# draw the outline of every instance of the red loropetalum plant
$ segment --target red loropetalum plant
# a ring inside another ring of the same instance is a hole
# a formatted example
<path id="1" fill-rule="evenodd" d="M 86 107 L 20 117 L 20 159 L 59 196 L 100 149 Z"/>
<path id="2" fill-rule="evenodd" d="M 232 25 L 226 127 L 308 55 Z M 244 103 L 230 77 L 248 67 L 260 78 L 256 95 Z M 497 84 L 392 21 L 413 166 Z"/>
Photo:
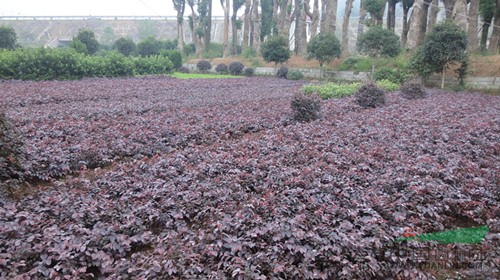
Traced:
<path id="1" fill-rule="evenodd" d="M 7 181 L 14 179 L 19 179 L 22 175 L 21 158 L 22 160 L 22 143 L 21 138 L 19 134 L 8 119 L 4 112 L 0 111 L 0 184 Z"/>
<path id="2" fill-rule="evenodd" d="M 293 119 L 300 122 L 308 122 L 313 121 L 320 118 L 321 112 L 321 99 L 315 94 L 306 95 L 301 93 L 296 93 L 291 101 L 291 106 L 293 113 Z"/>
<path id="3" fill-rule="evenodd" d="M 425 88 L 420 81 L 411 80 L 403 84 L 400 89 L 402 96 L 407 99 L 421 99 L 426 97 L 426 92 Z"/>
<path id="4" fill-rule="evenodd" d="M 381 88 L 372 82 L 367 82 L 359 88 L 355 95 L 355 99 L 357 104 L 364 108 L 374 108 L 382 106 L 385 104 L 385 97 L 386 93 L 384 89 Z"/>
<path id="5" fill-rule="evenodd" d="M 0 279 L 194 279 L 415 279 L 427 273 L 399 253 L 395 241 L 407 227 L 416 232 L 434 232 L 463 225 L 486 224 L 495 235 L 499 231 L 498 156 L 498 97 L 463 93 L 447 93 L 429 89 L 428 98 L 411 103 L 390 92 L 386 97 L 390 106 L 368 110 L 357 110 L 351 97 L 322 102 L 322 119 L 313 123 L 289 125 L 290 100 L 304 83 L 274 78 L 181 80 L 155 77 L 129 79 L 99 79 L 75 81 L 21 82 L 2 81 L 0 87 L 7 114 L 23 136 L 27 172 L 55 182 L 18 200 L 0 200 Z M 497 239 L 492 235 L 484 240 L 485 252 L 482 271 L 494 273 L 499 256 Z"/>

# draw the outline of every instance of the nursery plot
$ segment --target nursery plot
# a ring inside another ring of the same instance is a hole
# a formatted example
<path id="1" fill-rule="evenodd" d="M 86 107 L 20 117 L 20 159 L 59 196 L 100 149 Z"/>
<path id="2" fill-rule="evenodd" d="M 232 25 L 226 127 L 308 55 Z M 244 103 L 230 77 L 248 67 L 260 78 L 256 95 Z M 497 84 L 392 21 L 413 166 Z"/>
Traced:
<path id="1" fill-rule="evenodd" d="M 28 157 L 26 167 L 31 177 L 45 180 L 69 174 L 82 169 L 104 166 L 125 157 L 135 157 L 150 156 L 159 152 L 164 152 L 193 143 L 212 143 L 221 138 L 236 137 L 243 133 L 272 127 L 287 119 L 286 112 L 287 97 L 297 90 L 301 83 L 291 83 L 270 79 L 204 80 L 186 80 L 150 78 L 146 79 L 92 79 L 80 81 L 20 82 L 8 82 L 0 84 L 3 102 L 9 115 L 17 124 L 25 138 Z"/>
<path id="2" fill-rule="evenodd" d="M 353 98 L 324 101 L 323 119 L 305 124 L 290 122 L 289 101 L 301 85 L 273 79 L 251 79 L 219 82 L 204 81 L 196 85 L 213 96 L 205 103 L 197 100 L 202 94 L 183 100 L 181 89 L 175 97 L 182 106 L 141 113 L 135 98 L 126 95 L 117 104 L 123 114 L 113 113 L 114 121 L 102 122 L 110 105 L 101 106 L 96 101 L 90 112 L 77 108 L 68 112 L 36 110 L 46 118 L 72 118 L 76 121 L 92 116 L 85 124 L 72 130 L 101 141 L 105 152 L 119 145 L 131 146 L 114 139 L 129 139 L 121 135 L 137 132 L 140 149 L 149 149 L 151 153 L 133 152 L 126 162 L 116 156 L 114 165 L 54 181 L 53 187 L 16 201 L 9 201 L 0 208 L 0 277 L 7 278 L 18 276 L 34 279 L 68 276 L 72 278 L 147 279 L 171 278 L 176 279 L 353 279 L 412 278 L 430 273 L 399 253 L 395 241 L 408 226 L 418 234 L 464 226 L 488 225 L 491 232 L 484 241 L 485 251 L 482 274 L 494 275 L 500 254 L 499 235 L 500 104 L 498 97 L 473 94 L 431 91 L 427 99 L 409 101 L 391 93 L 384 107 L 364 110 L 355 105 Z M 149 101 L 158 98 L 145 83 L 168 85 L 172 80 L 149 80 L 111 80 L 115 87 L 145 86 L 147 108 L 165 106 Z M 37 117 L 8 111 L 22 130 Z M 234 96 L 222 100 L 210 86 L 217 88 L 225 84 Z M 156 148 L 166 128 L 176 134 L 168 136 L 168 148 Z M 124 92 L 119 91 L 108 94 L 110 104 Z M 56 142 L 51 144 L 63 154 L 69 149 Z M 71 126 L 71 122 L 59 121 L 59 132 Z M 50 134 L 49 126 L 33 131 Z M 24 102 L 35 104 L 27 96 Z M 81 131 L 98 125 L 93 131 Z M 11 105 L 19 101 L 11 97 Z"/>

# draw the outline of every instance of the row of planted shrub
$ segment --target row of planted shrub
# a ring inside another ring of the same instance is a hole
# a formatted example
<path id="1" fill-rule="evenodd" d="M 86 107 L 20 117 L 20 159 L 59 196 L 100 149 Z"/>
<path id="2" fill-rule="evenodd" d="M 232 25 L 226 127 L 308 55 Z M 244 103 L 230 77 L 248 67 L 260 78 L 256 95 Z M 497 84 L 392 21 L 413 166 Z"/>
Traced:
<path id="1" fill-rule="evenodd" d="M 19 49 L 11 51 L 0 51 L 0 79 L 35 80 L 59 80 L 78 79 L 86 77 L 123 77 L 136 75 L 159 74 L 166 74 L 171 72 L 175 68 L 168 56 L 132 57 L 127 57 L 119 53 L 113 51 L 107 52 L 97 56 L 90 56 L 79 53 L 72 49 L 30 48 L 28 49 Z"/>
<path id="2" fill-rule="evenodd" d="M 306 85 L 302 87 L 302 92 L 295 95 L 291 102 L 291 106 L 293 113 L 293 118 L 298 121 L 303 122 L 308 122 L 320 118 L 321 114 L 321 99 L 340 98 L 355 94 L 355 102 L 363 108 L 375 108 L 385 105 L 385 99 L 386 91 L 393 91 L 399 89 L 403 98 L 410 99 L 418 99 L 426 97 L 426 90 L 420 82 L 414 81 L 409 81 L 400 86 L 389 81 L 383 80 L 383 83 L 378 83 L 368 82 L 364 84 L 356 83 L 340 85 L 340 84 L 329 83 L 320 85 Z"/>
<path id="3" fill-rule="evenodd" d="M 242 62 L 234 61 L 236 62 L 232 62 L 228 65 L 224 63 L 221 63 L 216 66 L 214 70 L 218 73 L 223 75 L 224 74 L 238 75 L 253 76 L 254 72 L 254 68 L 246 68 Z M 202 73 L 206 73 L 212 70 L 213 67 L 211 62 L 207 60 L 199 60 L 196 65 L 198 71 Z"/>

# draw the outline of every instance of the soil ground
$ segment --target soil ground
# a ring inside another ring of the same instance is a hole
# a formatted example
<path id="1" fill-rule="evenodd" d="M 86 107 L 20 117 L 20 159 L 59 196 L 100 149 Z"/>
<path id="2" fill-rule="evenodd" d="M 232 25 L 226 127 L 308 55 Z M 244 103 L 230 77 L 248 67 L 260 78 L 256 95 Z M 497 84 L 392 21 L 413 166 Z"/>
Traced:
<path id="1" fill-rule="evenodd" d="M 488 56 L 483 56 L 475 55 L 470 58 L 470 76 L 475 77 L 500 77 L 500 55 Z M 222 63 L 228 64 L 234 61 L 240 61 L 248 67 L 255 67 L 254 63 L 260 66 L 269 67 L 273 67 L 274 63 L 265 63 L 262 58 L 258 57 L 253 58 L 235 57 L 229 57 L 227 58 L 219 58 L 211 59 L 212 64 L 215 65 Z M 308 60 L 301 56 L 297 56 L 293 55 L 285 65 L 294 68 L 319 68 L 319 63 L 315 60 Z M 329 68 L 333 68 L 342 63 L 342 59 L 337 59 L 327 65 Z M 191 63 L 195 63 L 199 60 L 192 60 Z M 454 69 L 450 69 L 451 75 Z"/>

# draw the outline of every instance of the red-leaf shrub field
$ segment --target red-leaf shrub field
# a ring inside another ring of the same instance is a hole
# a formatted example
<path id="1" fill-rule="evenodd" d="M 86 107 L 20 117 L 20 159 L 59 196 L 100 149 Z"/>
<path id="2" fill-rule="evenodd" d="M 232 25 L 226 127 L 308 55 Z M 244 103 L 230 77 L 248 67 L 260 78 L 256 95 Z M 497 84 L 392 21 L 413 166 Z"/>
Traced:
<path id="1" fill-rule="evenodd" d="M 410 279 L 430 272 L 415 265 L 411 258 L 399 254 L 394 241 L 408 227 L 419 233 L 477 225 L 489 225 L 491 232 L 483 243 L 487 252 L 482 263 L 485 273 L 498 274 L 499 258 L 500 97 L 429 90 L 426 99 L 407 100 L 396 93 L 387 93 L 385 106 L 369 109 L 360 108 L 352 97 L 323 101 L 321 119 L 308 123 L 293 122 L 290 102 L 301 86 L 301 82 L 270 78 L 183 80 L 163 78 L 93 79 L 78 81 L 24 82 L 0 82 L 0 90 L 6 114 L 24 135 L 26 178 L 50 181 L 18 200 L 0 199 L 0 278 L 39 279 L 169 279 Z"/>

